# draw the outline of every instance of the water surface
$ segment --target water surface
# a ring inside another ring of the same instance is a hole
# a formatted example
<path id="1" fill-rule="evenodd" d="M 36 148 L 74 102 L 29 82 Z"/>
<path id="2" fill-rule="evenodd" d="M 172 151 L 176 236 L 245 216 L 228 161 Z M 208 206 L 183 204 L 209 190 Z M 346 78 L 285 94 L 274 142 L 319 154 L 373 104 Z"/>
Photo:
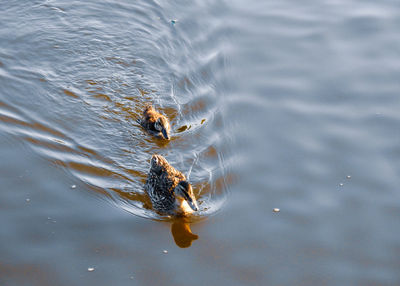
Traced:
<path id="1" fill-rule="evenodd" d="M 165 3 L 154 1 L 87 1 L 83 3 L 66 1 L 10 1 L 3 3 L 0 13 L 0 181 L 0 285 L 7 285 L 340 285 L 400 285 L 400 243 L 399 142 L 400 39 L 397 35 L 400 25 L 400 8 L 396 1 L 276 1 L 224 2 L 219 0 Z M 171 220 L 158 215 L 146 206 L 148 200 L 143 191 L 150 159 L 153 153 L 162 154 L 193 183 L 202 210 L 193 220 Z M 173 128 L 172 140 L 168 143 L 149 137 L 135 121 L 148 101 L 170 117 Z"/>

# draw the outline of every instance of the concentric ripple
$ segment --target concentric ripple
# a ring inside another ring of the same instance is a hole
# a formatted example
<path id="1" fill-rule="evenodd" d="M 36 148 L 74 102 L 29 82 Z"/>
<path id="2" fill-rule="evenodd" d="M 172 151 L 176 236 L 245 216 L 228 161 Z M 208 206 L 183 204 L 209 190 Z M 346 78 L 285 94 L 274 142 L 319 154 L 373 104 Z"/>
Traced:
<path id="1" fill-rule="evenodd" d="M 32 56 L 37 53 L 46 54 L 49 62 L 30 61 L 36 66 L 26 67 L 23 62 L 15 64 L 16 60 L 3 51 L 0 78 L 2 84 L 15 91 L 14 96 L 8 95 L 0 99 L 0 129 L 20 139 L 35 152 L 86 185 L 89 191 L 125 210 L 139 216 L 155 219 L 169 219 L 160 216 L 151 210 L 149 201 L 143 189 L 152 153 L 162 154 L 175 167 L 185 173 L 192 184 L 201 208 L 197 218 L 209 216 L 219 210 L 226 199 L 228 186 L 232 179 L 226 159 L 229 154 L 229 146 L 224 125 L 224 88 L 225 60 L 223 52 L 224 39 L 218 39 L 216 35 L 221 33 L 221 27 L 216 21 L 195 33 L 185 31 L 185 25 L 193 25 L 190 19 L 181 18 L 171 22 L 169 7 L 160 7 L 156 2 L 136 3 L 92 3 L 84 11 L 67 1 L 58 1 L 55 7 L 49 1 L 35 6 L 30 13 L 48 14 L 49 20 L 46 24 L 42 17 L 38 24 L 47 26 L 31 37 L 29 32 L 34 26 L 21 27 L 19 32 Z M 144 107 L 149 102 L 171 119 L 173 134 L 170 142 L 164 142 L 153 138 L 144 132 L 136 122 Z M 109 12 L 111 21 L 100 22 L 92 17 L 100 8 L 104 14 Z M 32 89 L 21 91 L 20 81 Z M 213 45 L 205 45 L 209 39 L 213 39 Z M 109 34 L 111 30 L 121 32 Z"/>

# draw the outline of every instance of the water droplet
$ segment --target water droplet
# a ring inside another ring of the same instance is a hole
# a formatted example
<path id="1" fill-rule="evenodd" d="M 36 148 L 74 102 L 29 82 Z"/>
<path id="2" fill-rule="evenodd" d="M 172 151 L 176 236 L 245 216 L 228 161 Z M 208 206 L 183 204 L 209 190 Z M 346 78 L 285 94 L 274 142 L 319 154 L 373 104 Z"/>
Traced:
<path id="1" fill-rule="evenodd" d="M 167 250 L 163 250 L 163 253 L 166 254 L 169 252 Z"/>
<path id="2" fill-rule="evenodd" d="M 26 202 L 30 202 L 30 199 L 28 198 L 27 197 Z"/>
<path id="3" fill-rule="evenodd" d="M 280 212 L 280 209 L 279 208 L 275 208 L 274 207 L 273 212 Z"/>
<path id="4" fill-rule="evenodd" d="M 352 177 L 349 175 L 347 175 L 346 178 L 349 179 Z"/>
<path id="5" fill-rule="evenodd" d="M 76 188 L 76 185 L 72 185 L 71 188 L 74 189 Z"/>
<path id="6" fill-rule="evenodd" d="M 339 184 L 340 188 L 341 187 L 345 185 L 342 183 Z"/>
<path id="7" fill-rule="evenodd" d="M 92 272 L 96 269 L 93 267 L 89 267 L 88 270 L 90 272 Z"/>

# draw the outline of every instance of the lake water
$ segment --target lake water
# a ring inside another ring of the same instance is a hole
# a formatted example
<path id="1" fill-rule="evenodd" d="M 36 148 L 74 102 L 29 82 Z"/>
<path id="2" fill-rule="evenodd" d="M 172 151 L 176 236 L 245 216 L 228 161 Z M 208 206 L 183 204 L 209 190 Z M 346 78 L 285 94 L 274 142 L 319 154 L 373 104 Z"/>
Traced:
<path id="1" fill-rule="evenodd" d="M 0 285 L 400 285 L 400 5 L 398 1 L 327 0 L 323 1 L 115 1 L 2 1 L 0 13 Z M 202 210 L 190 220 L 164 218 L 145 206 L 148 201 L 143 189 L 151 156 L 156 153 L 164 155 L 172 165 L 186 174 L 193 185 Z M 135 121 L 148 101 L 171 118 L 172 140 L 167 143 L 150 137 Z"/>

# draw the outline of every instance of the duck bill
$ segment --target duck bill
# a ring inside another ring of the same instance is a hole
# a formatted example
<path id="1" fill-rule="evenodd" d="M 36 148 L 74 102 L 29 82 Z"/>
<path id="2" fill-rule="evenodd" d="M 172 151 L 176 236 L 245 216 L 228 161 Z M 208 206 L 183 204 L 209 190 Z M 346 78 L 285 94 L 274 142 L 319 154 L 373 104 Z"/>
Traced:
<path id="1" fill-rule="evenodd" d="M 162 132 L 163 137 L 167 140 L 171 139 L 170 138 L 165 128 L 162 128 L 161 132 Z"/>
<path id="2" fill-rule="evenodd" d="M 186 201 L 188 202 L 188 204 L 193 211 L 198 211 L 198 207 L 196 202 L 191 199 Z"/>

